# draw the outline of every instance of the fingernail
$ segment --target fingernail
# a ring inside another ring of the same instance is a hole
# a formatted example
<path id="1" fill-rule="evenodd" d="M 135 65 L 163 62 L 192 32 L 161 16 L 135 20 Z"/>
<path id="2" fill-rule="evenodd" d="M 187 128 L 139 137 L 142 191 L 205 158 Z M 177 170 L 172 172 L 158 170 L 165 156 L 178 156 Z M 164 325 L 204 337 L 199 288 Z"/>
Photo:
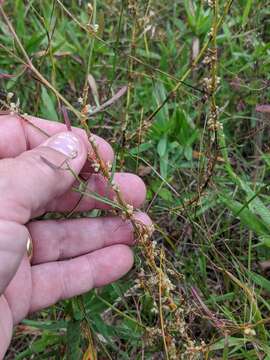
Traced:
<path id="1" fill-rule="evenodd" d="M 63 132 L 53 136 L 47 140 L 41 145 L 49 147 L 73 159 L 74 158 L 78 155 L 80 148 L 81 145 L 79 139 L 74 135 L 70 132 Z"/>

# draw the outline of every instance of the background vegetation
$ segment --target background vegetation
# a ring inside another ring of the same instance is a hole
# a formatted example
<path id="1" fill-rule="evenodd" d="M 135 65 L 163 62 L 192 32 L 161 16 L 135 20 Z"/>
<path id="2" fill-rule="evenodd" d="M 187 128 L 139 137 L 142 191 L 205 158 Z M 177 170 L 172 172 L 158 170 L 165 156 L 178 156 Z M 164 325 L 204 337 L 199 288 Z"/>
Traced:
<path id="1" fill-rule="evenodd" d="M 265 106 L 269 101 L 270 67 L 270 3 L 266 0 L 211 1 L 189 0 L 152 0 L 144 1 L 126 0 L 62 1 L 13 0 L 5 2 L 3 7 L 28 55 L 35 67 L 74 108 L 81 112 L 81 98 L 86 98 L 92 107 L 103 103 L 124 86 L 128 86 L 128 93 L 104 111 L 89 117 L 89 128 L 113 144 L 117 156 L 116 169 L 132 171 L 142 176 L 148 188 L 146 210 L 155 222 L 156 230 L 153 236 L 158 264 L 169 277 L 168 287 L 172 287 L 174 305 L 162 301 L 158 304 L 145 284 L 152 279 L 139 250 L 135 268 L 121 281 L 83 296 L 83 303 L 76 300 L 63 302 L 25 321 L 17 328 L 7 359 L 261 359 L 270 359 L 270 282 L 268 278 L 270 266 L 270 237 L 269 180 L 270 170 L 269 139 L 269 107 Z M 7 93 L 13 92 L 20 111 L 57 121 L 63 121 L 63 115 L 59 108 L 59 97 L 22 62 L 22 52 L 3 17 L 0 21 L 0 73 L 13 76 L 1 76 L 1 100 L 6 101 Z M 73 112 L 68 112 L 72 124 L 80 126 Z M 89 94 L 84 93 L 86 83 L 89 87 Z"/>

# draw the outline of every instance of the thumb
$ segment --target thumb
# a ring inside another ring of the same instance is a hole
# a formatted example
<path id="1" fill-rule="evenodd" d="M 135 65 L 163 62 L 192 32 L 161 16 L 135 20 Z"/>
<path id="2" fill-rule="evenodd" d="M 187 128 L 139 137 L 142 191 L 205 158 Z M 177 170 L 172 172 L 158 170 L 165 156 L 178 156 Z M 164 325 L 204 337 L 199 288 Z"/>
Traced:
<path id="1" fill-rule="evenodd" d="M 15 221 L 22 224 L 26 223 L 32 217 L 40 215 L 46 211 L 46 205 L 53 199 L 63 194 L 70 188 L 74 181 L 74 173 L 79 174 L 87 158 L 87 151 L 83 140 L 77 135 L 71 132 L 61 132 L 46 140 L 43 144 L 32 150 L 24 152 L 15 158 L 0 160 L 0 192 L 1 196 L 0 219 Z"/>

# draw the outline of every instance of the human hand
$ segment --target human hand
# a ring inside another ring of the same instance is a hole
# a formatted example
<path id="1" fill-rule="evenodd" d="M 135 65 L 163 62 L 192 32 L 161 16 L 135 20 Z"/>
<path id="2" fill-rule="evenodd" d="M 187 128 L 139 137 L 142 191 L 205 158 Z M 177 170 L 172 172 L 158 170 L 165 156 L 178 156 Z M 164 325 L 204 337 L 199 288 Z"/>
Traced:
<path id="1" fill-rule="evenodd" d="M 63 220 L 34 220 L 30 220 L 47 212 L 53 211 L 69 213 L 76 205 L 81 195 L 70 188 L 74 185 L 74 177 L 70 171 L 59 168 L 68 159 L 69 166 L 77 175 L 87 167 L 87 153 L 91 150 L 85 133 L 80 129 L 74 128 L 72 132 L 67 132 L 64 125 L 31 117 L 30 122 L 53 137 L 48 138 L 39 130 L 16 116 L 2 115 L 0 121 L 0 196 L 1 200 L 0 213 L 0 360 L 4 356 L 11 339 L 13 326 L 30 313 L 49 306 L 60 300 L 72 297 L 88 291 L 92 288 L 102 286 L 116 280 L 122 276 L 133 266 L 133 256 L 130 247 L 134 241 L 132 225 L 118 217 L 106 217 Z M 142 205 L 145 198 L 145 185 L 136 175 L 125 173 L 116 173 L 114 179 L 119 186 L 125 200 L 136 208 Z M 113 197 L 108 185 L 100 174 L 91 174 L 88 181 L 88 189 L 101 195 Z M 107 209 L 109 206 L 85 196 L 78 204 L 76 211 L 87 211 L 93 209 Z M 97 136 L 96 140 L 100 155 L 105 162 L 113 162 L 113 152 L 109 144 Z M 30 233 L 33 243 L 33 256 L 30 264 L 26 252 L 26 246 Z M 152 223 L 146 214 L 137 213 L 137 218 L 147 225 Z M 50 163 L 57 166 L 52 167 Z"/>

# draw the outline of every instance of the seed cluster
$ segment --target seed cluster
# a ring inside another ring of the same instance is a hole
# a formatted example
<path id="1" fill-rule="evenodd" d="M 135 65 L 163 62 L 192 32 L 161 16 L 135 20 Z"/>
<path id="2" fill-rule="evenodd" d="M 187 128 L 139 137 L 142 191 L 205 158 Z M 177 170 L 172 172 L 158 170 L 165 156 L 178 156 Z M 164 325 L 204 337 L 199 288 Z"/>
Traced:
<path id="1" fill-rule="evenodd" d="M 118 185 L 112 177 L 111 170 L 111 164 L 105 164 L 99 155 L 95 138 L 85 124 L 84 113 L 82 113 L 82 124 L 87 132 L 89 141 L 94 153 L 94 159 L 92 154 L 90 155 L 94 171 L 101 173 L 111 186 L 114 193 L 113 201 L 122 208 L 120 215 L 124 220 L 128 220 L 132 223 L 137 239 L 137 244 L 145 258 L 144 266 L 140 271 L 132 289 L 136 296 L 148 294 L 152 300 L 151 313 L 156 314 L 158 323 L 154 328 L 148 328 L 145 335 L 145 343 L 151 342 L 157 344 L 162 343 L 162 338 L 165 342 L 170 359 L 179 359 L 180 354 L 179 352 L 183 347 L 183 343 L 188 344 L 185 349 L 189 349 L 191 343 L 194 348 L 196 344 L 189 338 L 184 315 L 186 313 L 185 309 L 185 305 L 181 306 L 179 301 L 180 296 L 174 284 L 177 278 L 182 277 L 168 264 L 164 267 L 165 255 L 163 250 L 156 241 L 152 241 L 151 237 L 154 231 L 154 225 L 147 226 L 139 221 L 134 217 L 134 207 L 124 201 Z"/>

